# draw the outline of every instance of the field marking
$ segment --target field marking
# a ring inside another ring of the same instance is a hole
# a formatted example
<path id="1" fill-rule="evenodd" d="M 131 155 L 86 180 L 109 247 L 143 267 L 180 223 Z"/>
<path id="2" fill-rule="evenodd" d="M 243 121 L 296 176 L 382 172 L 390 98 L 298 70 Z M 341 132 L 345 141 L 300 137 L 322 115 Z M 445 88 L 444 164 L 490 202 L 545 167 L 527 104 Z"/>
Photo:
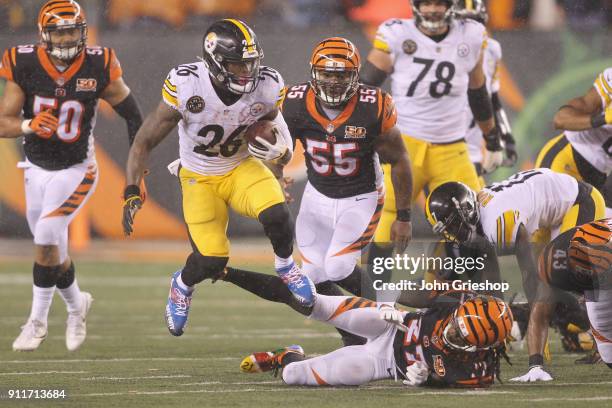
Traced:
<path id="1" fill-rule="evenodd" d="M 528 383 L 512 382 L 504 382 L 504 386 L 565 386 L 588 385 L 608 385 L 612 384 L 612 381 L 590 382 L 555 382 L 553 379 L 553 382 L 549 381 L 545 382 L 541 381 Z"/>
<path id="2" fill-rule="evenodd" d="M 0 373 L 0 376 L 16 376 L 35 375 L 56 374 L 83 374 L 88 372 L 86 371 L 42 371 L 38 372 L 18 372 Z"/>
<path id="3" fill-rule="evenodd" d="M 41 363 L 77 363 L 100 362 L 126 362 L 149 361 L 191 361 L 195 360 L 200 361 L 230 361 L 241 360 L 237 357 L 188 357 L 150 357 L 148 358 L 122 358 L 100 359 L 61 359 L 39 360 L 8 360 L 0 361 L 0 364 L 18 364 Z"/>
<path id="4" fill-rule="evenodd" d="M 183 378 L 191 378 L 191 375 L 161 375 L 157 376 L 147 376 L 125 377 L 107 377 L 103 376 L 95 377 L 90 377 L 80 378 L 81 381 L 96 381 L 100 380 L 123 381 L 127 380 L 146 379 L 160 379 Z"/>
<path id="5" fill-rule="evenodd" d="M 567 398 L 559 397 L 551 397 L 531 399 L 521 399 L 518 401 L 539 402 L 562 401 L 599 401 L 612 400 L 612 396 L 597 396 L 595 397 L 565 397 Z"/>

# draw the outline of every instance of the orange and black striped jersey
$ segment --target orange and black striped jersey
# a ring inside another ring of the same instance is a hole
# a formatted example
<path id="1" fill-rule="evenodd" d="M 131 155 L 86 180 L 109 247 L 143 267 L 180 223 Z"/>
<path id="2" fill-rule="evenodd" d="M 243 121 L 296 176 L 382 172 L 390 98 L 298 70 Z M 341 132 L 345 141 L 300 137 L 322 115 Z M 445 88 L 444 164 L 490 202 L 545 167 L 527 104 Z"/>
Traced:
<path id="1" fill-rule="evenodd" d="M 591 290 L 599 288 L 609 288 L 612 284 L 612 217 L 585 224 L 567 231 L 557 237 L 545 247 L 539 259 L 538 272 L 541 280 L 554 287 L 565 290 L 580 293 L 586 290 Z"/>
<path id="2" fill-rule="evenodd" d="M 329 119 L 326 112 L 308 82 L 288 87 L 282 107 L 283 114 L 293 138 L 300 141 L 304 147 L 308 178 L 309 182 L 321 193 L 331 198 L 344 198 L 374 191 L 382 185 L 382 171 L 375 147 L 377 137 L 395 126 L 397 115 L 392 97 L 378 88 L 360 85 L 358 90 L 333 120 Z"/>
<path id="3" fill-rule="evenodd" d="M 29 120 L 42 111 L 51 111 L 59 120 L 59 128 L 50 138 L 42 138 L 33 133 L 25 135 L 24 145 L 25 155 L 30 162 L 49 170 L 63 169 L 82 162 L 93 155 L 94 148 L 92 134 L 96 119 L 96 110 L 100 96 L 109 83 L 121 77 L 122 71 L 114 51 L 110 48 L 88 47 L 78 56 L 66 70 L 60 72 L 50 59 L 44 48 L 38 45 L 26 45 L 10 48 L 4 52 L 0 69 L 0 77 L 15 82 L 25 94 L 23 116 Z"/>
<path id="4" fill-rule="evenodd" d="M 425 312 L 409 313 L 405 316 L 404 325 L 409 329 L 405 332 L 398 331 L 394 340 L 394 355 L 399 377 L 401 378 L 406 371 L 406 367 L 417 361 L 425 362 L 429 367 L 431 373 L 426 385 L 449 387 L 487 387 L 493 384 L 499 362 L 499 357 L 497 351 L 492 349 L 470 352 L 451 349 L 445 345 L 442 338 L 443 330 L 449 322 L 458 304 L 449 304 L 436 304 Z"/>

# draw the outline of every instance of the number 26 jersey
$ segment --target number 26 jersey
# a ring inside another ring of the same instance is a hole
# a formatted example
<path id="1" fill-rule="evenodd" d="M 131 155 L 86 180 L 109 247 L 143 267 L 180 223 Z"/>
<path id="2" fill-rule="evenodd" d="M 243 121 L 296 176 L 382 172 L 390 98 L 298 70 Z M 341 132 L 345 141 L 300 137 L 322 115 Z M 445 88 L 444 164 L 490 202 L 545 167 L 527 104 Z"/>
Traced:
<path id="1" fill-rule="evenodd" d="M 284 91 L 284 82 L 279 73 L 271 68 L 263 66 L 260 69 L 260 78 L 257 88 L 251 93 L 245 94 L 236 102 L 228 106 L 218 97 L 213 87 L 209 73 L 202 61 L 189 64 L 180 65 L 171 70 L 162 87 L 162 100 L 182 115 L 178 128 L 181 165 L 191 171 L 204 175 L 223 175 L 232 170 L 248 157 L 247 143 L 242 139 L 242 134 L 247 127 L 280 105 Z"/>
<path id="2" fill-rule="evenodd" d="M 483 25 L 472 20 L 452 20 L 448 35 L 440 42 L 435 41 L 421 32 L 413 20 L 401 19 L 392 19 L 385 22 L 379 27 L 374 44 L 374 48 L 389 54 L 393 61 L 393 71 L 391 75 L 391 92 L 398 111 L 398 119 L 397 124 L 402 133 L 418 139 L 433 143 L 444 143 L 453 142 L 465 137 L 469 120 L 466 110 L 468 102 L 467 97 L 469 74 L 476 66 L 481 50 L 486 46 L 486 31 Z"/>

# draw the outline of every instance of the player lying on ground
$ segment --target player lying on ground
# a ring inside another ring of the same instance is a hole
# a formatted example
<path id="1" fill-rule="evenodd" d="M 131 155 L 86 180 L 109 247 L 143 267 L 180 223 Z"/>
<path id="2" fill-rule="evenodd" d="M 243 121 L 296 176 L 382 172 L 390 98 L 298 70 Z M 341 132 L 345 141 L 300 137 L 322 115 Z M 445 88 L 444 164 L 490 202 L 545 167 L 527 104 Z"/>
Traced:
<path id="1" fill-rule="evenodd" d="M 555 303 L 560 295 L 557 291 L 568 291 L 584 294 L 587 312 L 593 334 L 602 360 L 612 369 L 612 218 L 607 218 L 572 229 L 560 235 L 546 246 L 540 257 L 538 272 L 542 284 L 538 287 L 538 294 L 530 315 L 528 331 L 529 370 L 525 375 L 511 379 L 520 382 L 549 381 L 554 378 L 543 369 L 543 352 L 548 330 L 548 326 Z"/>
<path id="2" fill-rule="evenodd" d="M 93 132 L 96 120 L 96 112 L 100 99 L 106 100 L 127 123 L 130 145 L 143 120 L 135 99 L 123 79 L 121 67 L 113 48 L 87 47 L 87 24 L 84 11 L 75 0 L 50 0 L 41 7 L 38 19 L 40 40 L 38 44 L 13 47 L 4 52 L 0 66 L 0 77 L 6 81 L 0 105 L 0 138 L 23 138 L 25 160 L 18 165 L 24 173 L 27 222 L 34 238 L 33 293 L 31 312 L 20 334 L 13 343 L 13 351 L 34 351 L 47 336 L 48 315 L 56 288 L 67 306 L 66 348 L 71 351 L 78 349 L 86 338 L 86 317 L 92 302 L 92 295 L 80 290 L 75 274 L 75 267 L 68 252 L 68 233 L 69 225 L 95 191 L 98 181 Z"/>
<path id="3" fill-rule="evenodd" d="M 125 234 L 132 234 L 135 213 L 142 207 L 139 185 L 150 153 L 178 124 L 180 159 L 179 173 L 184 217 L 193 251 L 187 259 L 184 267 L 173 274 L 165 312 L 167 326 L 172 335 L 179 336 L 183 334 L 195 285 L 202 281 L 206 275 L 222 272 L 229 259 L 229 241 L 226 233 L 230 207 L 242 215 L 258 219 L 274 249 L 276 270 L 300 302 L 307 305 L 314 301 L 314 286 L 293 260 L 293 223 L 281 186 L 262 161 L 287 162 L 292 155 L 292 140 L 282 115 L 278 109 L 284 94 L 282 77 L 274 69 L 260 65 L 263 53 L 254 32 L 244 22 L 234 19 L 225 19 L 213 23 L 206 31 L 203 42 L 203 61 L 181 65 L 171 70 L 162 87 L 162 100 L 155 111 L 149 114 L 138 133 L 128 158 L 123 223 Z M 274 121 L 277 136 L 274 144 L 268 142 L 262 149 L 254 149 L 242 139 L 243 132 L 260 119 Z"/>

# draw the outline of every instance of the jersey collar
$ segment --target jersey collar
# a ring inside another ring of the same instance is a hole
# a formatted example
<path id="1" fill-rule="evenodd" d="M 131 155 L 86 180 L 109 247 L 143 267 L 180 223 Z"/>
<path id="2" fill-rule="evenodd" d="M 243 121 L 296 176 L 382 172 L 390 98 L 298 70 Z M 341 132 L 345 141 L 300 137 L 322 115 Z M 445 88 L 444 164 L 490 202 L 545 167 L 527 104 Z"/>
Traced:
<path id="1" fill-rule="evenodd" d="M 332 133 L 345 122 L 350 118 L 353 113 L 357 103 L 358 97 L 358 92 L 351 98 L 344 109 L 335 119 L 331 120 L 319 112 L 316 105 L 316 97 L 312 88 L 309 88 L 306 97 L 306 106 L 309 113 L 321 126 L 327 133 Z"/>
<path id="2" fill-rule="evenodd" d="M 62 72 L 58 71 L 54 64 L 53 64 L 44 48 L 39 46 L 37 49 L 37 55 L 41 65 L 49 76 L 55 81 L 57 85 L 62 86 L 70 80 L 80 69 L 83 63 L 85 56 L 85 49 L 79 55 L 70 65 L 66 70 Z"/>

